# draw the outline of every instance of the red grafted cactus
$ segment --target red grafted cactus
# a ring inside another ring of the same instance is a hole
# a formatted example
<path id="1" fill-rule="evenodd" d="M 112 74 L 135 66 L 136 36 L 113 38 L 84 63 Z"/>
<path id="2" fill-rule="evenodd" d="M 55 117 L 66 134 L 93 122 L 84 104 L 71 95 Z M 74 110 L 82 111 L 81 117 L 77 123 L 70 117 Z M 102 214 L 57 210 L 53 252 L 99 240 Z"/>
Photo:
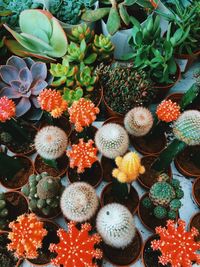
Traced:
<path id="1" fill-rule="evenodd" d="M 84 98 L 80 98 L 79 100 L 74 102 L 73 104 L 68 110 L 70 117 L 70 122 L 74 124 L 77 132 L 81 132 L 83 131 L 83 127 L 88 126 L 96 119 L 96 114 L 100 113 L 99 112 L 99 108 L 95 107 L 95 105 L 91 101 Z"/>
<path id="2" fill-rule="evenodd" d="M 86 167 L 87 168 L 91 168 L 92 164 L 98 160 L 97 155 L 97 148 L 95 147 L 93 147 L 94 142 L 90 139 L 87 143 L 82 140 L 84 139 L 80 139 L 78 144 L 72 145 L 72 150 L 68 151 L 67 152 L 67 156 L 69 157 L 70 161 L 70 167 L 72 168 L 77 167 L 77 172 L 79 173 L 83 173 Z"/>
<path id="3" fill-rule="evenodd" d="M 98 264 L 93 263 L 93 259 L 102 259 L 102 251 L 99 249 L 94 249 L 94 245 L 99 243 L 102 240 L 98 234 L 88 235 L 91 228 L 90 224 L 86 223 L 81 225 L 81 230 L 78 230 L 74 222 L 70 222 L 68 225 L 68 233 L 63 229 L 59 229 L 57 233 L 61 241 L 57 244 L 50 244 L 49 251 L 57 253 L 57 257 L 50 262 L 56 266 L 70 267 L 68 266 L 79 267 L 98 267 Z"/>
<path id="4" fill-rule="evenodd" d="M 15 103 L 11 100 L 9 99 L 5 96 L 0 98 L 0 122 L 6 122 L 6 121 L 11 119 L 14 115 L 15 116 L 16 109 L 15 107 Z"/>
<path id="5" fill-rule="evenodd" d="M 167 122 L 171 122 L 177 120 L 181 113 L 180 110 L 180 106 L 175 102 L 170 101 L 172 100 L 163 100 L 158 106 L 156 112 L 157 115 L 159 120 Z"/>
<path id="6" fill-rule="evenodd" d="M 14 221 L 9 224 L 9 228 L 11 228 L 11 232 L 9 232 L 8 237 L 11 241 L 12 242 L 7 245 L 8 250 L 15 251 L 15 256 L 18 258 L 27 258 L 32 259 L 37 258 L 38 254 L 38 253 L 37 249 L 42 247 L 42 242 L 43 238 L 47 235 L 47 231 L 43 228 L 43 222 L 39 221 L 35 214 L 31 213 L 33 214 L 24 214 L 18 217 L 16 221 Z"/>
<path id="7" fill-rule="evenodd" d="M 155 232 L 160 236 L 160 240 L 156 240 L 152 241 L 151 246 L 153 250 L 160 250 L 162 254 L 159 258 L 159 262 L 163 265 L 170 263 L 172 267 L 191 267 L 193 262 L 200 263 L 200 255 L 195 252 L 200 249 L 200 242 L 195 242 L 194 237 L 198 235 L 199 233 L 197 229 L 193 227 L 189 233 L 185 229 L 186 224 L 183 220 L 178 220 L 178 224 L 177 228 L 174 221 L 168 220 L 167 224 L 167 228 L 157 227 Z"/>

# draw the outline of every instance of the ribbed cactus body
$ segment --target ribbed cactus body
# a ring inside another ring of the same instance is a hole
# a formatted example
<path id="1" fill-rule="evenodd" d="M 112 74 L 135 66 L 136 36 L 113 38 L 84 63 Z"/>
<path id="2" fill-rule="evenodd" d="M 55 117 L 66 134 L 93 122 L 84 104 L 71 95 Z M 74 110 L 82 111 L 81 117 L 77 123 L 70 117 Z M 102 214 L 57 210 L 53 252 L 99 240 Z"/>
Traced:
<path id="1" fill-rule="evenodd" d="M 47 177 L 44 177 L 38 182 L 37 187 L 37 194 L 40 199 L 47 199 L 52 198 L 58 194 L 59 194 L 61 187 L 60 183 L 58 179 L 50 176 L 45 176 Z"/>
<path id="2" fill-rule="evenodd" d="M 133 217 L 129 210 L 124 206 L 120 204 L 114 203 L 105 206 L 99 211 L 96 222 L 97 231 L 99 232 L 104 242 L 109 245 L 116 248 L 124 248 L 128 246 L 132 241 L 135 235 L 135 225 L 133 219 Z"/>
<path id="3" fill-rule="evenodd" d="M 200 145 L 200 112 L 196 110 L 190 110 L 183 112 L 175 123 L 174 126 L 173 130 L 175 137 L 181 141 L 185 142 L 188 145 L 192 146 L 196 145 Z"/>
<path id="4" fill-rule="evenodd" d="M 155 206 L 156 205 L 168 206 L 170 202 L 174 197 L 175 199 L 175 192 L 173 188 L 169 183 L 165 182 L 156 182 L 151 188 L 149 194 L 150 199 L 151 199 Z"/>
<path id="5" fill-rule="evenodd" d="M 113 123 L 108 123 L 100 128 L 97 132 L 95 138 L 95 143 L 98 149 L 105 157 L 113 159 L 124 154 L 128 150 L 129 142 L 129 138 L 124 128 L 121 126 L 117 124 Z"/>

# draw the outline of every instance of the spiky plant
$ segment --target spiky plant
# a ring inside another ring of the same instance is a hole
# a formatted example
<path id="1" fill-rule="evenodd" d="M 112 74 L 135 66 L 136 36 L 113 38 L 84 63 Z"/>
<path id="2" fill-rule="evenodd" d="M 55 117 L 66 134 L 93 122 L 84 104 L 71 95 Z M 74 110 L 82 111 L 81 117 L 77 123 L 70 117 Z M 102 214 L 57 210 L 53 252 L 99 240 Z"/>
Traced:
<path id="1" fill-rule="evenodd" d="M 147 134 L 151 129 L 153 125 L 153 118 L 152 114 L 147 108 L 141 107 L 137 107 L 132 109 L 126 114 L 126 115 L 124 119 L 124 125 L 128 133 L 134 136 L 143 136 Z"/>
<path id="2" fill-rule="evenodd" d="M 113 123 L 109 123 L 107 124 L 102 126 L 97 132 L 95 136 L 95 143 L 98 149 L 105 157 L 113 159 L 124 154 L 128 149 L 129 143 L 129 139 L 128 135 L 123 127 L 117 124 Z"/>
<path id="3" fill-rule="evenodd" d="M 93 187 L 86 183 L 82 182 L 77 182 L 68 186 L 64 191 L 61 198 L 60 204 L 63 215 L 69 220 L 70 220 L 81 223 L 84 222 L 89 221 L 97 212 L 98 206 L 99 208 L 99 203 L 98 198 L 95 191 Z"/>
<path id="4" fill-rule="evenodd" d="M 158 106 L 156 110 L 156 114 L 157 114 L 159 120 L 167 122 L 171 122 L 177 120 L 181 113 L 180 110 L 180 106 L 175 102 L 170 101 L 172 100 L 163 100 Z"/>
<path id="5" fill-rule="evenodd" d="M 111 246 L 115 248 L 122 248 L 122 249 L 128 246 L 132 241 L 134 237 L 136 232 L 132 214 L 130 212 L 126 207 L 120 204 L 114 203 L 105 206 L 99 211 L 96 222 L 97 231 L 99 232 L 103 240 L 106 244 Z"/>
<path id="6" fill-rule="evenodd" d="M 5 194 L 4 193 L 0 193 L 0 229 L 3 230 L 4 230 L 7 225 L 8 221 L 7 222 L 8 211 L 6 202 L 5 198 Z"/>

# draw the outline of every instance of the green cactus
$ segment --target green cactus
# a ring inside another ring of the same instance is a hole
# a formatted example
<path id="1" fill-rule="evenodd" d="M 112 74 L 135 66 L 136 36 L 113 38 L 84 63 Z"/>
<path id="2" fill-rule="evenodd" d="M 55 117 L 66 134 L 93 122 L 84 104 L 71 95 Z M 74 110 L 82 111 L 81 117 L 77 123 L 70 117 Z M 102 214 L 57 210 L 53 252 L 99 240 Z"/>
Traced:
<path id="1" fill-rule="evenodd" d="M 181 189 L 177 189 L 176 192 L 176 196 L 179 200 L 180 199 L 184 196 L 184 191 Z"/>
<path id="2" fill-rule="evenodd" d="M 142 205 L 146 208 L 149 209 L 153 207 L 153 204 L 149 197 L 145 197 L 142 201 Z"/>
<path id="3" fill-rule="evenodd" d="M 107 37 L 102 34 L 100 35 L 95 35 L 94 40 L 92 47 L 94 52 L 98 54 L 97 58 L 99 62 L 106 61 L 111 61 L 113 57 L 114 47 L 114 46 L 111 41 L 109 37 Z"/>
<path id="4" fill-rule="evenodd" d="M 0 229 L 3 230 L 5 229 L 8 224 L 7 218 L 8 214 L 8 210 L 6 206 L 7 206 L 5 198 L 5 194 L 4 193 L 0 193 Z"/>
<path id="5" fill-rule="evenodd" d="M 168 213 L 168 218 L 172 220 L 175 220 L 177 217 L 177 212 L 172 210 L 171 209 Z"/>
<path id="6" fill-rule="evenodd" d="M 167 215 L 167 211 L 165 207 L 161 206 L 156 206 L 153 211 L 155 217 L 159 219 L 162 219 L 166 217 Z"/>
<path id="7" fill-rule="evenodd" d="M 170 210 L 174 211 L 178 211 L 181 207 L 182 205 L 180 200 L 178 199 L 173 199 L 170 203 Z"/>
<path id="8" fill-rule="evenodd" d="M 92 72 L 92 69 L 88 66 L 86 66 L 82 63 L 81 62 L 79 71 L 76 75 L 76 79 L 77 85 L 78 86 L 89 92 L 93 91 L 95 85 L 98 79 L 98 76 Z"/>
<path id="9" fill-rule="evenodd" d="M 68 105 L 69 108 L 72 105 L 74 101 L 78 101 L 82 96 L 83 98 L 83 92 L 82 88 L 79 87 L 74 90 L 70 90 L 66 88 L 64 88 L 64 90 L 63 99 L 67 101 Z"/>
<path id="10" fill-rule="evenodd" d="M 174 189 L 169 183 L 165 182 L 156 182 L 151 188 L 149 194 L 150 199 L 151 199 L 155 206 L 156 205 L 168 206 L 171 200 L 175 198 L 175 191 Z"/>
<path id="11" fill-rule="evenodd" d="M 177 189 L 181 188 L 180 187 L 180 181 L 176 179 L 172 179 L 172 181 L 170 182 L 173 187 Z"/>
<path id="12" fill-rule="evenodd" d="M 0 139 L 2 143 L 6 144 L 10 143 L 13 139 L 11 135 L 12 134 L 10 134 L 7 132 L 2 132 L 0 135 Z"/>
<path id="13" fill-rule="evenodd" d="M 75 27 L 74 26 L 71 33 L 72 34 L 68 36 L 70 40 L 76 43 L 79 43 L 84 39 L 87 44 L 91 42 L 93 40 L 94 34 L 94 30 L 91 30 L 87 25 L 87 24 L 83 23 L 85 24 L 81 24 Z"/>

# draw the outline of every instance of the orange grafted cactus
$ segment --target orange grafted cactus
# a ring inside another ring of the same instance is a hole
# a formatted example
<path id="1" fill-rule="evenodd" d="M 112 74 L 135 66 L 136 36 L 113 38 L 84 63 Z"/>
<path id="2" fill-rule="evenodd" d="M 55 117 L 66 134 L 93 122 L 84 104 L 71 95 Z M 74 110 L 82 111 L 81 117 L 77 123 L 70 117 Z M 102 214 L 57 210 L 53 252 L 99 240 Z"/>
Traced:
<path id="1" fill-rule="evenodd" d="M 16 110 L 15 103 L 11 100 L 9 99 L 5 96 L 0 98 L 0 122 L 6 122 L 6 121 L 11 119 L 14 115 L 15 117 Z"/>
<path id="2" fill-rule="evenodd" d="M 175 102 L 170 101 L 172 100 L 163 100 L 158 106 L 156 112 L 157 115 L 159 120 L 167 122 L 171 122 L 177 120 L 181 113 L 180 110 L 180 106 Z"/>

